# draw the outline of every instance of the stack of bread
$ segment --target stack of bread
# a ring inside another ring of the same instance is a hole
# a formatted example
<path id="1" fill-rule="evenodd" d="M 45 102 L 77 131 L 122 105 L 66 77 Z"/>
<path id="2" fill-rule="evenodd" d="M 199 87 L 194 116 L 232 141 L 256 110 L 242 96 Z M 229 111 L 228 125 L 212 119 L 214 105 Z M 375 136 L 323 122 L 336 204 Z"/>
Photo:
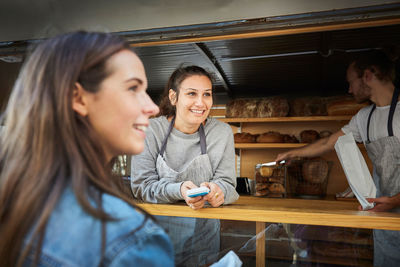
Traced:
<path id="1" fill-rule="evenodd" d="M 245 132 L 237 133 L 234 134 L 234 139 L 235 143 L 299 143 L 298 139 L 295 135 L 285 134 L 275 131 L 269 131 L 264 133 L 258 134 L 253 134 Z M 329 136 L 332 132 L 326 130 L 319 132 L 312 130 L 305 130 L 299 133 L 300 143 L 312 143 L 321 138 Z"/>
<path id="2" fill-rule="evenodd" d="M 277 198 L 281 198 L 286 194 L 284 167 L 282 166 L 263 166 L 260 164 L 256 165 L 255 179 L 256 181 L 255 196 L 264 196 Z"/>
<path id="3" fill-rule="evenodd" d="M 283 117 L 288 115 L 289 111 L 289 105 L 287 99 L 283 97 L 275 96 L 277 97 L 272 97 L 256 99 L 236 99 L 229 102 L 226 106 L 226 118 L 254 118 L 277 117 Z"/>
<path id="4" fill-rule="evenodd" d="M 291 116 L 295 117 L 310 116 L 324 116 L 328 115 L 332 116 L 349 115 L 354 115 L 362 108 L 368 105 L 370 103 L 358 103 L 350 96 L 343 96 L 321 97 L 315 96 L 295 98 L 288 100 L 287 98 L 280 96 L 252 99 L 240 98 L 232 100 L 226 105 L 226 112 L 225 116 L 228 118 L 261 118 L 280 117 Z"/>

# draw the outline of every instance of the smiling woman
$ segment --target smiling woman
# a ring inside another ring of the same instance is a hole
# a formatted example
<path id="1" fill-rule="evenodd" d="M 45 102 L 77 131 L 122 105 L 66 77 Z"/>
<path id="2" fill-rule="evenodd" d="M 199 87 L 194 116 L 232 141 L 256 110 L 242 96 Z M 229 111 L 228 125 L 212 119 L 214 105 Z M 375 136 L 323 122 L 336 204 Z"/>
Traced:
<path id="1" fill-rule="evenodd" d="M 230 126 L 224 123 L 208 117 L 213 101 L 212 96 L 212 79 L 210 74 L 200 67 L 196 66 L 190 66 L 183 68 L 178 68 L 171 76 L 165 90 L 160 106 L 160 116 L 150 120 L 148 135 L 143 153 L 132 158 L 132 181 L 131 185 L 134 196 L 145 201 L 155 203 L 170 203 L 184 200 L 191 209 L 202 209 L 207 202 L 213 207 L 231 203 L 238 199 L 238 195 L 235 189 L 236 183 L 233 135 Z M 176 257 L 176 265 L 195 266 L 200 266 L 211 263 L 216 260 L 219 250 L 219 233 L 220 225 L 219 220 L 169 217 L 157 217 L 160 224 L 167 230 L 174 245 Z M 201 186 L 207 187 L 211 191 L 205 196 L 188 197 L 187 191 Z"/>
<path id="2" fill-rule="evenodd" d="M 77 88 L 76 97 L 83 97 L 84 104 L 88 107 L 83 106 L 81 101 L 74 102 L 74 108 L 81 116 L 86 116 L 93 127 L 95 131 L 99 133 L 99 137 L 102 141 L 108 160 L 119 154 L 137 154 L 143 151 L 145 135 L 145 130 L 148 124 L 148 116 L 158 113 L 158 108 L 146 93 L 147 81 L 144 68 L 140 59 L 131 50 L 123 50 L 110 57 L 109 62 L 109 67 L 112 71 L 110 75 L 102 81 L 99 87 L 99 91 L 94 93 L 86 91 L 78 83 Z"/>
<path id="3" fill-rule="evenodd" d="M 103 33 L 74 32 L 49 39 L 38 45 L 24 65 L 15 84 L 2 122 L 5 126 L 1 136 L 0 169 L 0 257 L 2 266 L 56 265 L 61 266 L 128 266 L 134 263 L 140 266 L 173 266 L 173 253 L 170 241 L 164 231 L 152 221 L 151 216 L 137 206 L 118 189 L 117 181 L 112 177 L 110 165 L 118 154 L 137 154 L 144 150 L 144 131 L 148 124 L 149 117 L 157 113 L 158 109 L 146 93 L 147 81 L 141 60 L 129 49 L 129 45 L 117 36 Z"/>

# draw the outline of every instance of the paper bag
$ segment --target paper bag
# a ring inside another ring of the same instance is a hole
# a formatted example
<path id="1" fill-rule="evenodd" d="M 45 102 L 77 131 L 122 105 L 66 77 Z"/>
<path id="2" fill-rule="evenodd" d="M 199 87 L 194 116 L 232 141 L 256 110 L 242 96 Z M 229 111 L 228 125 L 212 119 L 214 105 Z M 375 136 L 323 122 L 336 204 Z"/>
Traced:
<path id="1" fill-rule="evenodd" d="M 375 204 L 367 202 L 366 198 L 376 198 L 376 188 L 366 163 L 355 141 L 352 132 L 343 136 L 339 137 L 335 145 L 335 149 L 339 159 L 344 171 L 349 184 L 352 190 L 359 202 L 362 206 L 364 211 L 373 208 Z"/>

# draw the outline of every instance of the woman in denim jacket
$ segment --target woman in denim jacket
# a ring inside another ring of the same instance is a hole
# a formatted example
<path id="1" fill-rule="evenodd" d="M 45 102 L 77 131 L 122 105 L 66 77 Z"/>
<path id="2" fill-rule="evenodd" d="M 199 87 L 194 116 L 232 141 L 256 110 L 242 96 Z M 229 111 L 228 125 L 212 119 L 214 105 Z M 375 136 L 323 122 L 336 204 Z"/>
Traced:
<path id="1" fill-rule="evenodd" d="M 153 222 L 150 215 L 136 206 L 118 187 L 118 179 L 112 177 L 110 170 L 115 157 L 120 154 L 137 154 L 143 150 L 145 134 L 149 116 L 156 114 L 159 110 L 146 93 L 147 81 L 142 62 L 119 37 L 102 33 L 75 32 L 50 39 L 39 44 L 24 65 L 15 84 L 2 120 L 5 127 L 1 136 L 0 170 L 0 257 L 2 266 L 32 266 L 172 266 L 174 261 L 172 248 L 169 238 L 161 228 Z"/>

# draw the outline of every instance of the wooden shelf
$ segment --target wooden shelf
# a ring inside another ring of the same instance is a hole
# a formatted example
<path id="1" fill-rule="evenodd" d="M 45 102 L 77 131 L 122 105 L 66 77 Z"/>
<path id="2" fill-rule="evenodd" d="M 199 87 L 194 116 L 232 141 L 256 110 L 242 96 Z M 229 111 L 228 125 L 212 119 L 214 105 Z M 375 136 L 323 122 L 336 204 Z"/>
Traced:
<path id="1" fill-rule="evenodd" d="M 308 145 L 307 143 L 236 143 L 235 146 L 236 149 L 258 149 L 277 148 L 297 148 L 302 147 Z M 366 147 L 362 144 L 357 144 L 360 149 L 364 148 Z"/>
<path id="2" fill-rule="evenodd" d="M 301 147 L 306 145 L 308 144 L 300 143 L 236 143 L 235 146 L 235 148 L 240 149 L 255 149 L 274 148 L 296 148 Z"/>
<path id="3" fill-rule="evenodd" d="M 348 121 L 353 117 L 351 116 L 309 116 L 307 117 L 283 117 L 261 118 L 217 118 L 220 120 L 227 123 L 232 123 L 253 122 L 311 122 L 316 121 L 314 122 L 323 121 Z"/>

